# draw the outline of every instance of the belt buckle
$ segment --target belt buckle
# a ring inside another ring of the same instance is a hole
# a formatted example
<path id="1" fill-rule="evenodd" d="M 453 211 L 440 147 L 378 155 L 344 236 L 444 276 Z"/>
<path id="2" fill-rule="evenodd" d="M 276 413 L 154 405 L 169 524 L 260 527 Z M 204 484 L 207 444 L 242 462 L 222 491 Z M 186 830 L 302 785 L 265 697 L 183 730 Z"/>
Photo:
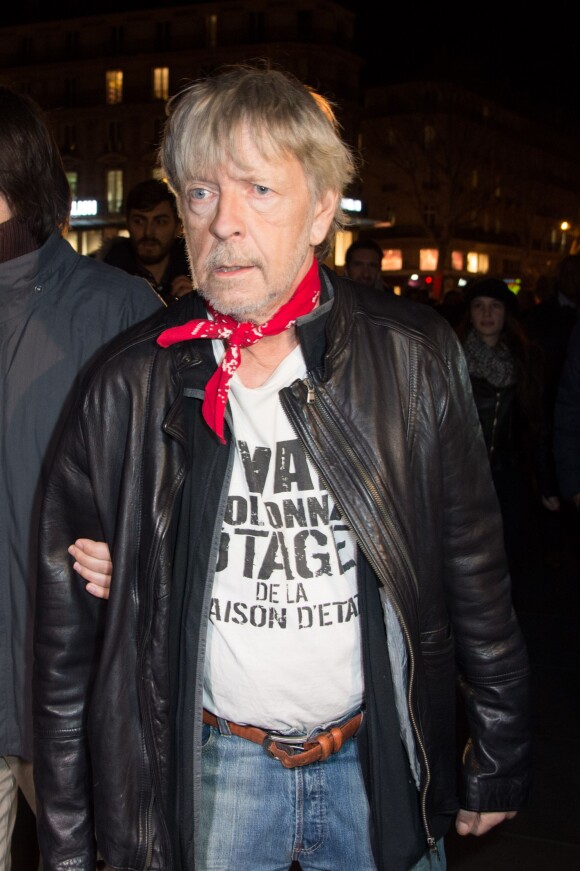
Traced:
<path id="1" fill-rule="evenodd" d="M 304 752 L 304 745 L 308 737 L 307 735 L 291 736 L 281 736 L 274 733 L 267 733 L 262 744 L 263 748 L 267 755 L 276 760 L 281 761 L 280 756 L 271 749 L 277 745 L 281 745 L 280 750 L 291 757 L 300 754 Z"/>
<path id="2" fill-rule="evenodd" d="M 308 735 L 287 736 L 279 735 L 275 733 L 267 733 L 266 738 L 269 742 L 285 744 L 286 745 L 292 745 L 303 746 L 308 740 Z"/>

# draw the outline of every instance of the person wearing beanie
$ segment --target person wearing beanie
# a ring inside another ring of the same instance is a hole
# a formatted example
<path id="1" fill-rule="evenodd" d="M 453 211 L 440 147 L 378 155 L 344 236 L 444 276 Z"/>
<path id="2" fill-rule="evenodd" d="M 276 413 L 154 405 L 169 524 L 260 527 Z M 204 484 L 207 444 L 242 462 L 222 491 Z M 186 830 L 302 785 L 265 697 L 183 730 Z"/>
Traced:
<path id="1" fill-rule="evenodd" d="M 554 466 L 549 446 L 549 432 L 544 411 L 544 382 L 543 355 L 541 349 L 528 339 L 520 322 L 517 298 L 502 279 L 485 277 L 473 281 L 465 290 L 466 313 L 457 331 L 465 352 L 474 396 L 487 448 L 493 478 L 503 517 L 505 544 L 511 571 L 515 597 L 519 595 L 521 564 L 529 557 L 530 523 L 539 516 L 538 492 L 543 508 L 549 511 L 559 511 L 560 504 Z"/>
<path id="2" fill-rule="evenodd" d="M 497 278 L 480 278 L 472 281 L 466 288 L 464 292 L 465 303 L 469 306 L 474 299 L 483 297 L 497 301 L 504 304 L 507 313 L 516 318 L 519 311 L 517 296 L 511 291 L 504 281 Z"/>
<path id="3" fill-rule="evenodd" d="M 30 98 L 0 84 L 0 349 L 0 458 L 0 565 L 0 694 L 2 714 L 0 718 L 0 869 L 9 868 L 19 788 L 34 812 L 36 803 L 32 772 L 32 643 L 37 563 L 38 520 L 45 476 L 79 375 L 93 354 L 116 334 L 162 307 L 162 302 L 146 282 L 76 253 L 63 236 L 68 222 L 71 194 L 58 149 L 40 109 Z M 91 581 L 92 555 L 78 548 L 78 564 L 85 565 Z M 98 544 L 87 540 L 84 547 Z"/>

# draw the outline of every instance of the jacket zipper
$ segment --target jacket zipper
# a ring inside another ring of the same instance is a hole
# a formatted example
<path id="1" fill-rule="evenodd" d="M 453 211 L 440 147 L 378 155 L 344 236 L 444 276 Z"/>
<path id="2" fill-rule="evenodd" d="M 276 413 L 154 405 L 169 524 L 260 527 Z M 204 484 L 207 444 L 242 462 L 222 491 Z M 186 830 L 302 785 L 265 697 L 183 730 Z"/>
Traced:
<path id="1" fill-rule="evenodd" d="M 324 420 L 334 439 L 341 447 L 362 479 L 369 494 L 390 532 L 398 552 L 411 575 L 413 572 L 399 539 L 394 530 L 388 513 L 384 510 L 382 500 L 372 479 L 345 439 L 341 430 L 336 426 L 332 417 L 326 409 L 322 397 L 318 394 L 313 379 L 308 375 L 303 383 L 307 390 L 306 405 L 316 404 L 317 411 Z M 415 660 L 409 631 L 400 609 L 397 605 L 395 608 L 407 645 L 410 663 L 407 702 L 409 715 L 415 736 L 425 766 L 425 782 L 421 792 L 421 816 L 428 846 L 431 852 L 438 854 L 437 843 L 430 830 L 426 808 L 426 796 L 430 785 L 431 775 L 427 753 L 415 716 L 412 699 L 412 689 L 414 682 Z M 373 569 L 383 584 L 389 589 L 388 580 L 384 576 L 380 567 L 368 552 L 361 537 L 357 536 L 357 540 Z M 323 472 L 319 469 L 314 456 L 302 438 L 303 445 L 344 514 L 348 517 L 349 515 L 328 484 Z"/>

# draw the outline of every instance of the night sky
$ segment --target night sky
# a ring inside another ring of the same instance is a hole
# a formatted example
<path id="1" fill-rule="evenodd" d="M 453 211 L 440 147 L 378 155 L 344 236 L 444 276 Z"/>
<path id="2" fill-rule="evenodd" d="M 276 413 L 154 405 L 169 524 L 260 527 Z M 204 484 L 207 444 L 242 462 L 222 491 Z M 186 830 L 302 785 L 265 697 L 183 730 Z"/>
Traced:
<path id="1" fill-rule="evenodd" d="M 556 123 L 580 125 L 580 78 L 578 74 L 579 40 L 574 22 L 567 21 L 560 7 L 543 13 L 546 18 L 539 19 L 530 6 L 477 7 L 461 8 L 454 4 L 452 10 L 442 5 L 426 6 L 404 0 L 398 4 L 381 4 L 372 9 L 360 0 L 336 0 L 357 13 L 357 50 L 365 59 L 364 82 L 370 84 L 415 79 L 448 79 L 462 82 L 509 106 Z M 132 9 L 192 4 L 195 0 L 62 0 L 57 3 L 46 0 L 22 0 L 2 11 L 2 23 L 66 18 Z"/>

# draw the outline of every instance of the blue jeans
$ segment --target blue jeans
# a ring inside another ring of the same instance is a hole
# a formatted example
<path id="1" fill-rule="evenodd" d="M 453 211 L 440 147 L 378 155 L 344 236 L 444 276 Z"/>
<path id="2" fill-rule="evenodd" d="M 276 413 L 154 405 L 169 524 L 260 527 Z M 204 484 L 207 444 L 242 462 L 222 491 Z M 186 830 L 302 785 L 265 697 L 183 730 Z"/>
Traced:
<path id="1" fill-rule="evenodd" d="M 370 821 L 369 808 L 358 757 L 355 738 L 346 742 L 340 752 L 329 757 L 326 761 L 288 770 L 265 753 L 262 747 L 246 739 L 228 734 L 221 734 L 219 728 L 203 725 L 201 836 L 196 848 L 196 871 L 288 871 L 291 861 L 298 860 L 303 871 L 377 871 L 371 852 L 369 832 Z M 445 871 L 444 840 L 440 839 L 439 858 L 426 856 L 409 871 Z"/>

